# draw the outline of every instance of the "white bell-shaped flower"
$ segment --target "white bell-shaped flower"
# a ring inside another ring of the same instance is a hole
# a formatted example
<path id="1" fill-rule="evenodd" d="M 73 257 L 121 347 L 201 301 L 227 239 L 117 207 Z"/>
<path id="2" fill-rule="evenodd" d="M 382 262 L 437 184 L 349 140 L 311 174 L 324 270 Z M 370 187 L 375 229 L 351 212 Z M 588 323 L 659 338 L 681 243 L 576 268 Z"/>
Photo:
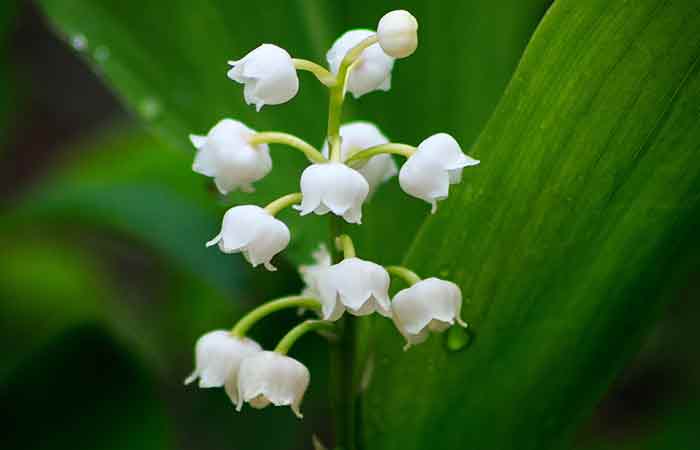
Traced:
<path id="1" fill-rule="evenodd" d="M 358 152 L 367 148 L 387 143 L 389 142 L 388 138 L 382 134 L 378 127 L 370 122 L 357 121 L 345 124 L 340 127 L 341 145 L 341 159 L 345 160 Z M 398 168 L 393 158 L 388 154 L 381 154 L 373 157 L 359 165 L 353 166 L 367 181 L 369 185 L 369 197 L 375 192 L 379 185 L 393 177 L 398 173 Z M 329 157 L 329 150 L 327 140 L 322 149 L 323 156 Z"/>
<path id="2" fill-rule="evenodd" d="M 258 112 L 266 104 L 275 105 L 287 102 L 297 94 L 299 87 L 298 76 L 290 54 L 280 47 L 270 44 L 262 44 L 238 61 L 228 61 L 232 67 L 227 74 L 229 78 L 244 85 L 244 97 L 247 104 L 254 104 Z"/>
<path id="3" fill-rule="evenodd" d="M 270 262 L 275 255 L 285 249 L 290 240 L 290 232 L 286 224 L 273 216 L 263 208 L 253 205 L 244 205 L 231 208 L 224 215 L 221 232 L 206 244 L 207 247 L 218 244 L 221 251 L 225 253 L 236 253 L 241 252 L 247 260 L 255 267 L 262 263 L 270 271 L 277 270 Z"/>
<path id="4" fill-rule="evenodd" d="M 310 165 L 303 171 L 300 182 L 301 191 L 303 195 L 301 205 L 294 208 L 300 211 L 302 216 L 313 212 L 320 215 L 330 212 L 342 217 L 349 223 L 361 223 L 362 205 L 369 192 L 369 185 L 363 176 L 355 170 L 343 164 L 330 162 Z"/>
<path id="5" fill-rule="evenodd" d="M 352 257 L 331 266 L 322 272 L 318 278 L 318 286 L 322 308 L 323 319 L 334 321 L 341 317 L 345 310 L 354 315 L 362 316 L 370 314 L 376 311 L 385 316 L 390 318 L 390 305 L 388 293 L 390 282 L 389 274 L 383 267 L 375 263 L 358 258 Z"/>
<path id="6" fill-rule="evenodd" d="M 185 381 L 186 385 L 198 378 L 200 388 L 220 387 L 232 382 L 235 387 L 237 382 L 239 367 L 244 358 L 262 351 L 261 345 L 250 339 L 233 336 L 228 330 L 216 330 L 205 334 L 198 339 L 195 348 L 195 370 Z"/>
<path id="7" fill-rule="evenodd" d="M 318 285 L 318 279 L 324 270 L 331 266 L 332 262 L 331 256 L 327 248 L 324 244 L 321 244 L 317 250 L 312 255 L 314 264 L 302 265 L 298 269 L 305 286 L 302 291 L 301 295 L 307 297 L 318 298 L 320 297 Z"/>
<path id="8" fill-rule="evenodd" d="M 403 190 L 408 194 L 426 201 L 432 205 L 431 213 L 435 212 L 437 208 L 437 201 L 447 198 L 449 191 L 449 185 L 460 182 L 463 168 L 480 164 L 479 161 L 464 154 L 455 139 L 446 133 L 439 133 L 426 139 L 418 146 L 417 150 L 404 164 L 399 173 L 399 183 Z"/>
<path id="9" fill-rule="evenodd" d="M 272 404 L 276 406 L 285 406 L 289 405 L 296 416 L 302 418 L 300 411 L 300 405 L 310 381 L 310 374 L 305 365 L 293 358 L 271 351 L 264 351 L 243 360 L 239 369 L 237 396 L 230 398 L 237 404 L 237 410 L 240 411 L 244 402 L 248 402 L 252 407 L 260 409 Z"/>
<path id="10" fill-rule="evenodd" d="M 272 167 L 272 163 L 269 153 L 269 148 L 267 144 L 251 145 L 248 140 L 256 132 L 240 122 L 230 119 L 223 119 L 214 126 L 206 136 L 190 135 L 190 140 L 197 150 L 193 165 L 193 171 L 206 176 L 213 177 L 218 190 L 223 194 L 239 189 L 248 192 L 253 190 L 251 183 L 259 180 L 269 173 Z"/>
<path id="11" fill-rule="evenodd" d="M 426 340 L 430 332 L 442 332 L 456 322 L 462 326 L 466 326 L 460 316 L 462 297 L 459 287 L 454 283 L 436 278 L 429 278 L 420 281 L 409 287 L 398 292 L 391 303 L 392 317 L 398 329 L 407 341 L 406 349 L 412 345 L 420 343 Z"/>
<path id="12" fill-rule="evenodd" d="M 346 87 L 347 91 L 351 92 L 355 98 L 376 90 L 388 91 L 391 86 L 391 72 L 393 68 L 394 59 L 383 51 L 379 44 L 373 44 L 364 50 L 353 65 L 348 77 Z M 359 29 L 346 32 L 335 41 L 326 56 L 332 73 L 337 74 L 341 63 L 347 52 L 366 38 L 375 34 L 370 30 Z"/>
<path id="13" fill-rule="evenodd" d="M 418 38 L 417 34 L 418 24 L 416 18 L 407 11 L 403 10 L 394 10 L 384 15 L 380 20 L 377 29 L 378 41 L 383 50 L 389 55 L 395 58 L 404 58 L 411 55 L 416 50 L 418 43 Z"/>

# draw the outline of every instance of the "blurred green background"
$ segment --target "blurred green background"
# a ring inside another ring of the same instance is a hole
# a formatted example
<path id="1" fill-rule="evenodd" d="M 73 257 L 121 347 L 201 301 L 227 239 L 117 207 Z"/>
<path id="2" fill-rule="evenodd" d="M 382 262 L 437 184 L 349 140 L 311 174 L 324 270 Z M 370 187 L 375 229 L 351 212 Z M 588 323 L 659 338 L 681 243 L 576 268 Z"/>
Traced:
<path id="1" fill-rule="evenodd" d="M 271 107 L 258 114 L 244 104 L 240 87 L 225 79 L 226 63 L 264 41 L 279 44 L 296 56 L 320 61 L 339 31 L 359 26 L 372 27 L 385 11 L 402 6 L 412 11 L 421 21 L 421 45 L 414 57 L 396 63 L 392 91 L 349 102 L 346 118 L 375 120 L 392 139 L 412 143 L 440 129 L 456 135 L 468 150 L 490 117 L 549 1 L 367 2 L 281 1 L 277 2 L 46 0 L 37 2 L 4 0 L 0 5 L 0 190 L 0 396 L 3 449 L 107 448 L 112 449 L 309 449 L 312 433 L 331 444 L 325 343 L 305 338 L 293 352 L 312 369 L 312 384 L 304 404 L 305 420 L 299 421 L 283 408 L 237 414 L 223 392 L 181 386 L 191 368 L 195 338 L 211 329 L 229 327 L 246 309 L 267 299 L 302 289 L 295 268 L 325 236 L 325 223 L 316 217 L 301 222 L 291 211 L 283 214 L 295 236 L 277 273 L 251 269 L 239 256 L 225 256 L 202 245 L 217 232 L 223 210 L 244 198 L 240 193 L 223 200 L 213 191 L 211 181 L 191 172 L 192 151 L 187 142 L 187 132 L 204 133 L 221 116 L 237 117 L 258 130 L 280 128 L 320 145 L 324 135 L 326 97 L 312 77 L 301 75 L 301 94 L 284 107 Z M 685 271 L 667 292 L 669 306 L 646 336 L 643 348 L 621 372 L 590 418 L 578 428 L 575 449 L 700 449 L 700 362 L 698 356 L 698 258 L 688 257 Z M 383 186 L 365 210 L 364 228 L 355 231 L 361 253 L 385 264 L 401 261 L 427 213 L 426 206 L 401 195 L 396 182 Z M 293 190 L 304 161 L 280 149 L 273 149 L 275 172 L 260 184 L 252 201 L 263 202 Z M 276 315 L 268 326 L 255 328 L 254 336 L 269 347 L 298 319 L 294 313 Z"/>

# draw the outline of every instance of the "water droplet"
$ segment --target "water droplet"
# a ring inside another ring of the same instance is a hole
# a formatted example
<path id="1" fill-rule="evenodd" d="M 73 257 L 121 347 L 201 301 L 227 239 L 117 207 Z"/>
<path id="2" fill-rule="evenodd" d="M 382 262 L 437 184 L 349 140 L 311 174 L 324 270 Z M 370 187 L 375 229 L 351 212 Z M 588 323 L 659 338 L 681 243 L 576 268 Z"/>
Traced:
<path id="1" fill-rule="evenodd" d="M 99 46 L 95 49 L 94 53 L 94 57 L 96 61 L 100 63 L 104 63 L 109 57 L 110 53 L 108 48 L 104 46 Z"/>
<path id="2" fill-rule="evenodd" d="M 155 99 L 150 97 L 143 100 L 140 105 L 140 111 L 143 116 L 148 120 L 153 120 L 159 115 L 161 111 L 161 107 L 159 102 Z"/>
<path id="3" fill-rule="evenodd" d="M 75 50 L 79 51 L 83 51 L 87 48 L 88 44 L 88 41 L 85 35 L 81 34 L 75 34 L 71 39 L 71 44 Z"/>
<path id="4" fill-rule="evenodd" d="M 470 345 L 472 338 L 471 332 L 466 328 L 459 326 L 453 326 L 447 331 L 445 339 L 445 344 L 448 350 L 454 352 L 460 351 Z"/>

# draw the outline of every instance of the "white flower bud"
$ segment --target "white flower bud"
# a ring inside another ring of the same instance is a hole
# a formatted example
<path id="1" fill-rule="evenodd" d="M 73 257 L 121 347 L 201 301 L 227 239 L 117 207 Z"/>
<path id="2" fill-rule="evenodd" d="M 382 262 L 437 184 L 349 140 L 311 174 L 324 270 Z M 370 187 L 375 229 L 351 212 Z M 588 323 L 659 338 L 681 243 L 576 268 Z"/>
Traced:
<path id="1" fill-rule="evenodd" d="M 394 59 L 387 55 L 378 44 L 373 44 L 363 51 L 354 64 L 348 76 L 346 88 L 356 98 L 376 90 L 388 91 L 391 86 L 391 72 L 393 68 Z M 337 74 L 341 63 L 347 52 L 366 38 L 374 34 L 371 30 L 350 30 L 338 38 L 327 53 L 326 57 L 332 73 Z"/>
<path id="2" fill-rule="evenodd" d="M 372 262 L 353 257 L 345 259 L 321 272 L 318 278 L 318 285 L 324 320 L 336 320 L 340 318 L 345 310 L 354 315 L 362 316 L 370 314 L 376 311 L 385 316 L 390 317 L 390 305 L 388 293 L 390 279 L 386 270 L 381 266 Z"/>
<path id="3" fill-rule="evenodd" d="M 227 383 L 227 391 L 237 406 L 237 410 L 240 411 L 244 402 L 248 402 L 253 407 L 259 409 L 266 407 L 271 403 L 276 406 L 285 406 L 289 405 L 296 416 L 302 418 L 299 407 L 310 381 L 310 374 L 307 368 L 300 362 L 290 357 L 271 351 L 264 351 L 245 359 L 241 364 L 238 378 L 237 393 L 234 399 Z"/>
<path id="4" fill-rule="evenodd" d="M 261 346 L 251 339 L 233 336 L 228 330 L 216 330 L 205 334 L 198 339 L 195 348 L 195 370 L 185 381 L 186 385 L 198 378 L 200 388 L 221 387 L 228 383 L 236 384 L 240 365 L 242 360 L 251 355 L 262 351 Z"/>
<path id="5" fill-rule="evenodd" d="M 318 280 L 321 273 L 326 269 L 331 266 L 332 260 L 330 253 L 324 244 L 320 244 L 319 249 L 312 254 L 315 263 L 308 265 L 303 265 L 298 268 L 299 272 L 305 285 L 301 295 L 306 297 L 319 298 Z"/>
<path id="6" fill-rule="evenodd" d="M 290 231 L 284 223 L 274 217 L 263 208 L 253 205 L 244 205 L 231 208 L 224 215 L 221 232 L 211 240 L 206 243 L 207 247 L 218 244 L 221 251 L 225 253 L 236 253 L 241 252 L 247 260 L 255 267 L 262 263 L 270 271 L 277 270 L 270 262 L 275 255 L 285 249 L 290 240 Z"/>
<path id="7" fill-rule="evenodd" d="M 361 223 L 362 205 L 369 192 L 369 186 L 363 175 L 343 164 L 330 162 L 310 165 L 303 171 L 300 182 L 301 191 L 303 195 L 301 205 L 294 208 L 300 211 L 302 216 L 313 212 L 320 215 L 330 212 L 342 217 L 349 223 Z"/>
<path id="8" fill-rule="evenodd" d="M 389 142 L 388 138 L 381 133 L 377 126 L 369 122 L 357 121 L 345 124 L 340 127 L 341 145 L 341 159 L 345 160 L 361 150 L 378 145 L 384 144 Z M 388 154 L 381 154 L 373 157 L 362 164 L 354 166 L 357 171 L 364 176 L 369 185 L 369 197 L 375 192 L 379 185 L 396 175 L 398 172 L 397 166 L 393 158 Z M 329 148 L 326 140 L 322 149 L 323 156 L 329 157 Z"/>
<path id="9" fill-rule="evenodd" d="M 417 34 L 418 24 L 416 18 L 407 11 L 403 10 L 394 10 L 384 15 L 380 20 L 377 28 L 377 32 L 379 43 L 383 50 L 389 55 L 395 58 L 404 58 L 411 55 L 416 50 L 418 43 L 418 38 Z"/>
<path id="10" fill-rule="evenodd" d="M 467 326 L 460 317 L 462 297 L 459 287 L 454 283 L 436 278 L 429 278 L 420 281 L 409 287 L 398 292 L 391 303 L 392 316 L 397 327 L 401 333 L 407 340 L 406 349 L 412 345 L 420 343 L 426 340 L 430 331 L 435 332 L 442 332 L 456 322 L 463 326 Z"/>
<path id="11" fill-rule="evenodd" d="M 275 105 L 287 102 L 297 94 L 299 87 L 298 76 L 291 57 L 288 52 L 277 46 L 270 44 L 262 44 L 238 61 L 228 61 L 232 67 L 227 74 L 229 78 L 244 85 L 244 97 L 247 104 L 254 104 L 258 112 L 266 104 Z"/>
<path id="12" fill-rule="evenodd" d="M 399 173 L 399 183 L 403 190 L 408 194 L 428 202 L 432 205 L 431 213 L 435 212 L 437 208 L 437 201 L 447 198 L 450 184 L 460 183 L 461 179 L 462 168 L 476 165 L 480 162 L 464 154 L 455 139 L 446 133 L 438 133 L 424 140 L 418 147 L 416 152 L 404 164 Z"/>
<path id="13" fill-rule="evenodd" d="M 214 178 L 216 186 L 222 194 L 226 194 L 239 188 L 244 191 L 249 192 L 253 190 L 251 183 L 261 179 L 270 172 L 272 165 L 268 146 L 264 144 L 254 145 L 249 144 L 249 140 L 255 132 L 240 122 L 230 119 L 223 119 L 214 126 L 206 136 L 190 135 L 190 140 L 197 150 L 193 164 L 193 171 Z"/>

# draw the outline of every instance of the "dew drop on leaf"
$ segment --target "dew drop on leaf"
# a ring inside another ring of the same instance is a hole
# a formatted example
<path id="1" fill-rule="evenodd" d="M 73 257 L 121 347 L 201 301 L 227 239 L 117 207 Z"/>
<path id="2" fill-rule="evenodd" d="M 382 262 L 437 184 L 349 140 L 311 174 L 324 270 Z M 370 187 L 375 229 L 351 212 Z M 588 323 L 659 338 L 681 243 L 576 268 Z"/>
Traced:
<path id="1" fill-rule="evenodd" d="M 94 54 L 94 56 L 95 60 L 99 63 L 104 63 L 109 57 L 109 50 L 107 47 L 103 46 L 99 46 L 95 49 Z"/>
<path id="2" fill-rule="evenodd" d="M 83 51 L 87 49 L 88 43 L 88 41 L 85 35 L 81 34 L 75 34 L 71 39 L 71 44 L 75 50 L 79 51 Z"/>
<path id="3" fill-rule="evenodd" d="M 160 103 L 155 99 L 150 97 L 145 99 L 140 103 L 139 108 L 141 114 L 148 120 L 152 120 L 156 118 L 160 114 L 161 110 Z"/>

